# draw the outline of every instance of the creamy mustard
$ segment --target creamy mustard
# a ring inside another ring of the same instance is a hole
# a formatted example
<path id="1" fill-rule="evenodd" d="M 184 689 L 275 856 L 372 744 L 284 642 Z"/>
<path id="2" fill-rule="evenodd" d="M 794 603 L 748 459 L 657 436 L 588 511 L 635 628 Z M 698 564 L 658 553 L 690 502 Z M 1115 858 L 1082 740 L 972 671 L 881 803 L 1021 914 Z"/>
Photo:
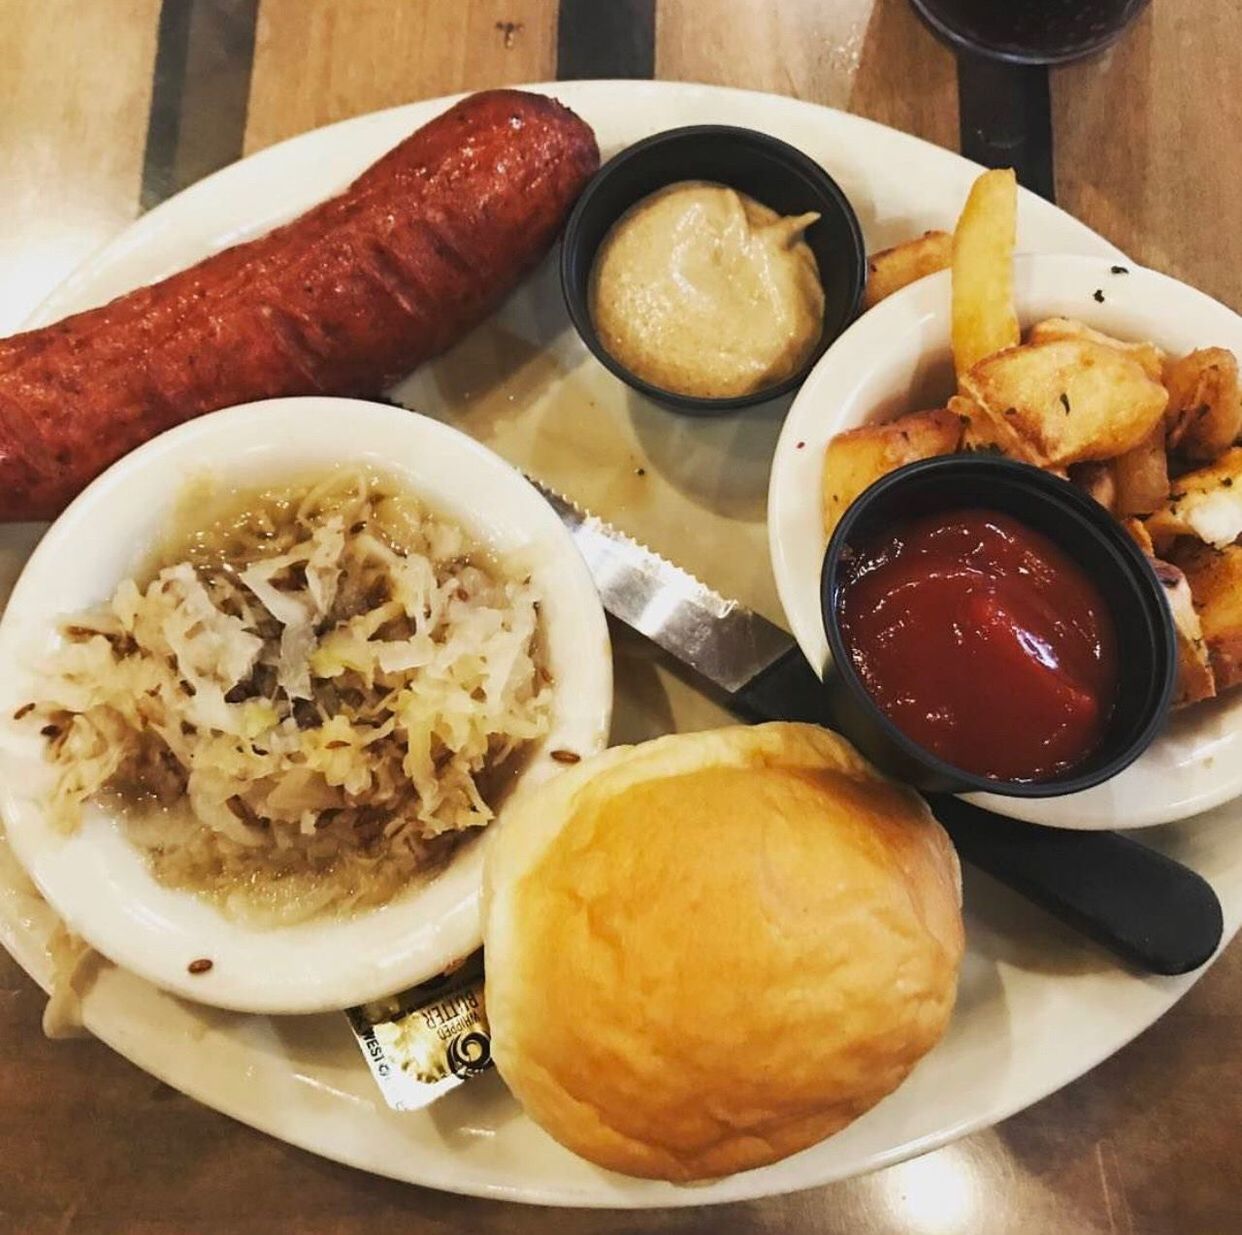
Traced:
<path id="1" fill-rule="evenodd" d="M 590 306 L 594 326 L 606 351 L 637 376 L 667 391 L 691 396 L 720 398 L 748 394 L 778 383 L 800 368 L 821 335 L 824 295 L 815 258 L 802 236 L 818 214 L 782 217 L 764 205 L 728 187 L 704 181 L 684 181 L 659 190 L 631 207 L 604 238 L 591 273 Z"/>

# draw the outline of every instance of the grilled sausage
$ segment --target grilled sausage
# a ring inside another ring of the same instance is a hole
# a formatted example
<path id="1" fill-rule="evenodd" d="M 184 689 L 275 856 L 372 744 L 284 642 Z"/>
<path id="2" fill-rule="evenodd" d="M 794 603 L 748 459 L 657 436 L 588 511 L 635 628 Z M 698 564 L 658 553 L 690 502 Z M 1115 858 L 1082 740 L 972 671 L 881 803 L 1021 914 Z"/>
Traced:
<path id="1" fill-rule="evenodd" d="M 0 341 L 0 520 L 51 518 L 108 464 L 170 426 L 218 408 L 269 397 L 312 394 L 375 395 L 418 365 L 445 350 L 489 314 L 548 250 L 573 202 L 599 163 L 598 148 L 588 125 L 546 96 L 494 90 L 469 97 L 406 139 L 361 175 L 345 192 L 257 240 L 222 251 L 182 273 L 50 326 Z"/>

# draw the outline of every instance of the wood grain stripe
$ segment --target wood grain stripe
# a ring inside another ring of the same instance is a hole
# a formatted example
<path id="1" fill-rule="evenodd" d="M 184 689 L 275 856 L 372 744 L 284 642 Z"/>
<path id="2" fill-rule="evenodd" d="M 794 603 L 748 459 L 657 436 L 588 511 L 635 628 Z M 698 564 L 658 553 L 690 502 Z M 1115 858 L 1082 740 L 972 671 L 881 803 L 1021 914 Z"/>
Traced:
<path id="1" fill-rule="evenodd" d="M 1023 67 L 964 54 L 958 60 L 961 153 L 988 167 L 1013 167 L 1021 184 L 1050 200 L 1055 200 L 1053 147 L 1049 94 L 1049 71 L 1042 67 Z"/>
<path id="2" fill-rule="evenodd" d="M 143 167 L 142 206 L 146 210 L 160 202 L 168 193 L 180 130 L 189 39 L 191 3 L 173 3 L 161 4 L 150 114 Z"/>
<path id="3" fill-rule="evenodd" d="M 557 52 L 557 77 L 562 80 L 632 78 L 650 78 L 655 71 L 656 0 L 611 0 L 606 5 L 594 0 L 561 0 L 559 7 Z"/>
<path id="4" fill-rule="evenodd" d="M 953 56 L 918 21 L 906 0 L 660 0 L 657 7 L 656 76 L 778 92 L 854 112 L 954 149 L 958 146 L 958 100 Z"/>
<path id="5" fill-rule="evenodd" d="M 12 331 L 59 281 L 137 214 L 160 0 L 30 0 L 0 5 L 4 52 L 0 65 L 0 334 Z"/>
<path id="6" fill-rule="evenodd" d="M 143 174 L 142 205 L 146 209 L 242 156 L 258 0 L 164 0 L 160 16 L 158 45 Z"/>
<path id="7" fill-rule="evenodd" d="M 1107 55 L 1056 71 L 1052 83 L 1052 111 L 1057 153 L 1056 176 L 1060 204 L 1138 259 L 1198 286 L 1242 311 L 1242 193 L 1239 188 L 1242 92 L 1239 88 L 1238 48 L 1242 46 L 1242 5 L 1236 0 L 1157 0 Z"/>
<path id="8" fill-rule="evenodd" d="M 557 0 L 349 0 L 260 0 L 245 149 L 248 153 L 308 129 L 362 113 L 443 94 L 553 78 L 556 70 Z"/>

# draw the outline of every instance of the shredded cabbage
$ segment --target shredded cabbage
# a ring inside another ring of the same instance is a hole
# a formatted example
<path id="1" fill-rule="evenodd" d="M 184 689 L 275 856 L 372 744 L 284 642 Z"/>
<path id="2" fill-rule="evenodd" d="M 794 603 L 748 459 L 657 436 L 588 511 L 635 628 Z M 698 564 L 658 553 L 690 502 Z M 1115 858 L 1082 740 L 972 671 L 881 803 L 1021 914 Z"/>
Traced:
<path id="1" fill-rule="evenodd" d="M 123 581 L 107 606 L 66 623 L 63 645 L 50 661 L 29 719 L 43 731 L 58 777 L 49 808 L 66 831 L 78 826 L 83 803 L 106 793 L 125 802 L 129 836 L 147 852 L 160 880 L 212 895 L 232 913 L 275 924 L 387 901 L 445 857 L 461 834 L 491 821 L 494 798 L 524 748 L 548 730 L 551 688 L 540 664 L 540 601 L 529 579 L 511 576 L 476 550 L 460 529 L 367 472 L 341 471 L 313 487 L 255 493 L 160 559 L 147 582 Z"/>

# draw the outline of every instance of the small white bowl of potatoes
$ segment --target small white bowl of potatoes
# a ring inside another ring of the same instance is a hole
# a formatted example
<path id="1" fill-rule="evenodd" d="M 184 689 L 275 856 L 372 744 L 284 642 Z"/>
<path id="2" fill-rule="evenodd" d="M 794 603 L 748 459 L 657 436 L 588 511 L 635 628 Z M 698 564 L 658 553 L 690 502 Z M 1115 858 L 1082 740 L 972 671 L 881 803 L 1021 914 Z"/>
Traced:
<path id="1" fill-rule="evenodd" d="M 1064 474 L 1104 503 L 1158 562 L 1180 637 L 1176 706 L 1166 730 L 1131 768 L 1095 789 L 1059 798 L 1021 799 L 976 794 L 975 800 L 999 813 L 1057 827 L 1091 829 L 1146 827 L 1185 818 L 1242 795 L 1242 485 L 1242 416 L 1236 356 L 1242 355 L 1242 318 L 1205 294 L 1162 274 L 1105 258 L 1064 255 L 1012 256 L 1016 196 L 1009 173 L 987 173 L 976 185 L 953 242 L 941 233 L 874 257 L 873 279 L 897 289 L 870 308 L 826 353 L 797 395 L 777 446 L 769 489 L 769 536 L 778 591 L 792 631 L 817 672 L 829 661 L 820 601 L 820 571 L 831 530 L 849 503 L 874 481 L 909 461 L 966 450 L 989 450 Z"/>

